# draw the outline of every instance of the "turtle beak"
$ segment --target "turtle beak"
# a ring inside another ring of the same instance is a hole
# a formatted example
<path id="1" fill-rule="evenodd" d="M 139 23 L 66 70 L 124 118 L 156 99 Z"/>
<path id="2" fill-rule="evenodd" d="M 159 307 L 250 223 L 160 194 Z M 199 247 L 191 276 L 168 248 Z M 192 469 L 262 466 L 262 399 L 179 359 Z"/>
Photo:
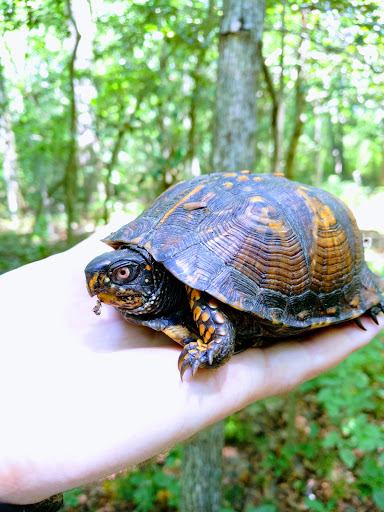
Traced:
<path id="1" fill-rule="evenodd" d="M 107 276 L 108 269 L 110 265 L 111 261 L 107 259 L 105 253 L 93 259 L 85 269 L 86 282 L 89 295 L 92 297 L 104 291 L 106 287 L 105 279 Z"/>

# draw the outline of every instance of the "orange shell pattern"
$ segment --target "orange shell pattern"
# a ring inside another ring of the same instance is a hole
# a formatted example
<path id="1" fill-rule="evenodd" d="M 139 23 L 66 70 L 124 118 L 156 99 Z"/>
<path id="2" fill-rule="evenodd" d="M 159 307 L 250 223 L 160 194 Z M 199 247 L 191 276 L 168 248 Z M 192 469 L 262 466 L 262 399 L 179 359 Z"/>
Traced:
<path id="1" fill-rule="evenodd" d="M 357 317 L 381 300 L 384 282 L 369 270 L 365 263 L 360 232 L 352 213 L 339 199 L 320 189 L 304 185 L 270 174 L 252 174 L 241 172 L 204 175 L 175 185 L 162 194 L 151 206 L 136 219 L 108 237 L 105 242 L 116 249 L 122 244 L 132 244 L 143 247 L 181 281 L 189 286 L 206 292 L 236 309 L 252 313 L 268 321 L 292 327 L 309 328 L 343 321 Z"/>

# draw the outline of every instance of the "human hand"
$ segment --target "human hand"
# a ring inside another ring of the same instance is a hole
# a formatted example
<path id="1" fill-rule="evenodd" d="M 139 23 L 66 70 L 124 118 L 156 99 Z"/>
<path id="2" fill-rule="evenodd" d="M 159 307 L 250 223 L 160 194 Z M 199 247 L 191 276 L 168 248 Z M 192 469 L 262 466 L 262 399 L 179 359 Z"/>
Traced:
<path id="1" fill-rule="evenodd" d="M 255 401 L 284 392 L 336 365 L 351 353 L 369 342 L 384 326 L 384 318 L 379 314 L 380 326 L 376 326 L 370 318 L 363 318 L 366 333 L 350 323 L 313 332 L 298 341 L 294 340 L 263 349 L 250 349 L 231 358 L 230 362 L 216 370 L 199 370 L 194 378 L 186 379 L 181 384 L 177 363 L 180 347 L 164 335 L 146 328 L 133 326 L 124 321 L 112 307 L 103 305 L 100 318 L 92 313 L 93 302 L 87 294 L 83 272 L 84 267 L 92 257 L 106 250 L 94 235 L 69 251 L 26 266 L 0 277 L 1 289 L 2 334 L 0 342 L 0 409 L 2 413 L 0 436 L 0 501 L 14 503 L 30 503 L 39 501 L 51 495 L 101 478 L 147 459 L 188 438 L 202 429 Z"/>

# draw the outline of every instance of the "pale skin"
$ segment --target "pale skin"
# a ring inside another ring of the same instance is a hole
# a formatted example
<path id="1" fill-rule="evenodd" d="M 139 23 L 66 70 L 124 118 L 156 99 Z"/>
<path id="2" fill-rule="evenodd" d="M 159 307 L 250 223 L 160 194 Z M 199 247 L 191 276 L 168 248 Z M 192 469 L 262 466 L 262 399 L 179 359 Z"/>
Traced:
<path id="1" fill-rule="evenodd" d="M 0 502 L 25 504 L 37 502 L 57 493 L 94 481 L 150 458 L 185 440 L 202 429 L 255 401 L 285 392 L 338 364 L 350 354 L 368 343 L 384 326 L 383 315 L 378 315 L 379 327 L 369 318 L 363 317 L 366 333 L 351 323 L 314 332 L 299 341 L 294 340 L 265 349 L 250 349 L 231 358 L 230 362 L 216 370 L 199 369 L 195 377 L 186 374 L 182 383 L 176 363 L 181 347 L 165 336 L 144 327 L 130 326 L 111 306 L 102 306 L 100 318 L 91 311 L 96 301 L 88 296 L 83 273 L 84 266 L 96 255 L 105 252 L 105 246 L 99 242 L 100 233 L 65 253 L 26 266 L 0 277 L 0 303 L 2 335 L 0 341 L 0 409 L 1 413 L 0 450 Z"/>

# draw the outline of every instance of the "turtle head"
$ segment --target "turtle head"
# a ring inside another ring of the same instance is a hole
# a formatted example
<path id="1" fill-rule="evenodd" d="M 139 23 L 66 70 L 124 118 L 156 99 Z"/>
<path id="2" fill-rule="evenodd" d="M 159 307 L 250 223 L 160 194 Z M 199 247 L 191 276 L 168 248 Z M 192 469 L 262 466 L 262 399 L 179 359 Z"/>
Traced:
<path id="1" fill-rule="evenodd" d="M 150 299 L 156 291 L 157 287 L 156 273 L 155 272 L 158 266 L 146 251 L 124 246 L 118 250 L 105 253 L 94 258 L 86 267 L 85 272 L 88 291 L 91 296 L 97 295 L 100 301 L 114 306 L 120 309 L 132 311 L 142 308 Z"/>

